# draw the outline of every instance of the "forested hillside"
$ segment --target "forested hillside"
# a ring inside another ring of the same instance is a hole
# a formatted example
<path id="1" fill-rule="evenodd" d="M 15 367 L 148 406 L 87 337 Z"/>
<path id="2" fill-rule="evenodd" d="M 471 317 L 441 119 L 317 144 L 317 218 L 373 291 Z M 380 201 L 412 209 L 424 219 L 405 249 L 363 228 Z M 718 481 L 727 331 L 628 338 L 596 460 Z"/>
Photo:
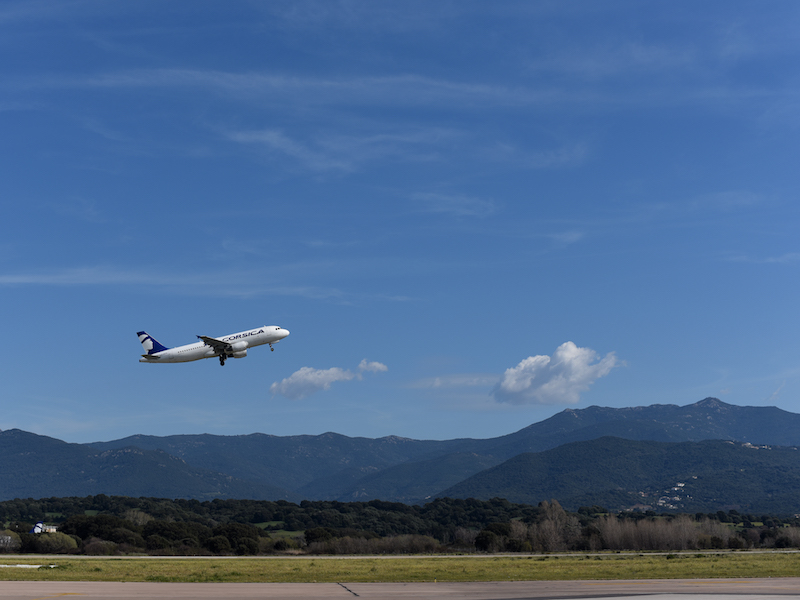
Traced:
<path id="1" fill-rule="evenodd" d="M 191 466 L 180 458 L 160 450 L 145 450 L 131 446 L 114 450 L 101 451 L 85 444 L 70 444 L 62 441 L 17 430 L 0 431 L 0 499 L 98 494 L 102 493 L 134 496 L 187 497 L 205 499 L 224 497 L 285 499 L 300 500 L 299 496 L 278 488 L 266 481 L 244 480 L 200 467 Z"/>
<path id="2" fill-rule="evenodd" d="M 515 433 L 492 439 L 416 440 L 392 436 L 376 439 L 349 437 L 333 433 L 283 437 L 256 433 L 241 436 L 183 435 L 160 437 L 139 435 L 108 442 L 74 444 L 17 430 L 0 431 L 0 499 L 95 494 L 205 499 L 224 498 L 360 501 L 376 499 L 414 504 L 440 496 L 507 498 L 531 504 L 554 497 L 571 508 L 599 503 L 620 510 L 639 506 L 666 511 L 714 511 L 733 507 L 760 512 L 800 512 L 800 466 L 796 452 L 779 448 L 800 445 L 800 416 L 771 407 L 738 407 L 709 398 L 688 406 L 660 405 L 619 409 L 595 407 L 579 410 L 569 409 Z M 701 441 L 714 439 L 737 442 L 727 446 L 700 446 Z M 612 435 L 618 442 L 598 441 Z M 765 451 L 745 451 L 766 445 Z"/>
<path id="3" fill-rule="evenodd" d="M 537 503 L 546 498 L 556 498 L 564 506 L 574 510 L 583 505 L 599 504 L 614 510 L 636 509 L 675 512 L 707 512 L 733 508 L 740 511 L 785 514 L 800 512 L 800 452 L 796 447 L 760 446 L 744 443 L 714 440 L 676 443 L 636 441 L 605 437 L 596 440 L 576 442 L 543 452 L 521 454 L 495 467 L 486 470 L 442 492 L 441 496 L 486 499 L 499 496 L 518 503 Z"/>

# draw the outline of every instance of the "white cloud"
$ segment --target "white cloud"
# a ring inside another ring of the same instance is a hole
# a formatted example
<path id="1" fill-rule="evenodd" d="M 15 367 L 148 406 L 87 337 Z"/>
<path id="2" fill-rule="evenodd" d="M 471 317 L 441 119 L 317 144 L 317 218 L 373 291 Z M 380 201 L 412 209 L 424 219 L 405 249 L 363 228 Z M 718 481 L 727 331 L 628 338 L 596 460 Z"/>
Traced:
<path id="1" fill-rule="evenodd" d="M 362 372 L 366 371 L 369 372 L 384 372 L 388 371 L 388 367 L 386 365 L 379 362 L 370 362 L 366 360 L 368 359 L 363 359 L 359 365 L 358 369 Z"/>
<path id="2" fill-rule="evenodd" d="M 331 384 L 340 381 L 348 381 L 354 378 L 355 374 L 350 371 L 335 367 L 324 370 L 316 369 L 309 367 L 303 367 L 280 382 L 273 383 L 270 388 L 272 394 L 280 394 L 292 400 L 302 399 L 318 391 L 330 389 Z"/>
<path id="3" fill-rule="evenodd" d="M 523 360 L 515 367 L 507 369 L 502 379 L 491 392 L 497 402 L 507 402 L 513 404 L 573 404 L 579 401 L 581 393 L 587 390 L 595 380 L 608 374 L 613 368 L 622 364 L 612 351 L 596 363 L 598 356 L 594 350 L 587 348 L 579 348 L 572 342 L 566 342 L 557 348 L 552 357 L 544 355 L 531 356 Z"/>
<path id="4" fill-rule="evenodd" d="M 303 367 L 288 377 L 279 382 L 274 382 L 270 387 L 270 391 L 273 395 L 279 394 L 291 400 L 300 400 L 316 392 L 329 389 L 333 383 L 341 381 L 349 381 L 355 379 L 362 380 L 362 372 L 372 372 L 376 373 L 388 371 L 388 367 L 384 364 L 379 362 L 371 362 L 363 359 L 359 365 L 357 374 L 351 371 L 337 367 L 322 370 L 309 367 Z"/>

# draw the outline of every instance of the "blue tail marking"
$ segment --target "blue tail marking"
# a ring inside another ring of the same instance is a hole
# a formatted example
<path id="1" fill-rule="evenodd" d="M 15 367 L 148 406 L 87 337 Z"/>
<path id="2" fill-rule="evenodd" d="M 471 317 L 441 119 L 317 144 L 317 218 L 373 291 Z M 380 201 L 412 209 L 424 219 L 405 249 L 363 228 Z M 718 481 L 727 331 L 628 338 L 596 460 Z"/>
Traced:
<path id="1" fill-rule="evenodd" d="M 140 330 L 137 334 L 142 345 L 147 354 L 149 355 L 168 350 L 168 348 L 164 346 L 146 332 Z"/>

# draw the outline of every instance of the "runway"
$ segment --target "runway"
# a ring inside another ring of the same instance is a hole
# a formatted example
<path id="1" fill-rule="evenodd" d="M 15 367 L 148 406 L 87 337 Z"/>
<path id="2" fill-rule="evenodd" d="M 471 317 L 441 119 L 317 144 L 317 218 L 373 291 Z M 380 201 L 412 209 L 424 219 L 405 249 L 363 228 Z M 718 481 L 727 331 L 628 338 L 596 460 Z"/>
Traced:
<path id="1" fill-rule="evenodd" d="M 336 600 L 370 599 L 381 600 L 417 600 L 438 598 L 471 600 L 576 599 L 602 598 L 606 600 L 694 600 L 728 598 L 759 600 L 785 599 L 791 597 L 800 598 L 800 578 L 777 578 L 769 579 L 657 580 L 599 581 L 478 582 L 474 583 L 291 583 L 153 583 L 0 581 L 0 597 L 4 600 L 40 600 L 72 597 L 103 600 L 200 600 L 208 599 L 255 600 L 286 600 L 326 598 Z"/>

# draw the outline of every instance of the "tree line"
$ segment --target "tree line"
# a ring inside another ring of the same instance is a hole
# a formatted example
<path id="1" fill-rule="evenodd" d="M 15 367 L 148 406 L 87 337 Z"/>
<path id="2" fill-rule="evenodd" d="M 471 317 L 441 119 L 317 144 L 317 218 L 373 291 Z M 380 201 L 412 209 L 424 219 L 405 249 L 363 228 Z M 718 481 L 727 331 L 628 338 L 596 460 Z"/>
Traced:
<path id="1" fill-rule="evenodd" d="M 800 521 L 795 517 L 741 514 L 734 510 L 727 512 L 667 515 L 651 512 L 613 514 L 601 507 L 582 507 L 576 512 L 567 512 L 555 501 L 533 505 L 515 504 L 499 498 L 487 500 L 440 498 L 422 506 L 380 501 L 350 502 L 305 501 L 298 504 L 283 501 L 225 500 L 206 501 L 119 497 L 100 495 L 81 498 L 17 499 L 0 503 L 0 552 L 77 553 L 96 555 L 152 554 L 179 555 L 250 555 L 293 552 L 318 554 L 472 552 L 561 552 L 565 551 L 734 549 L 800 547 Z M 57 526 L 57 533 L 31 534 L 30 529 L 37 520 Z"/>

